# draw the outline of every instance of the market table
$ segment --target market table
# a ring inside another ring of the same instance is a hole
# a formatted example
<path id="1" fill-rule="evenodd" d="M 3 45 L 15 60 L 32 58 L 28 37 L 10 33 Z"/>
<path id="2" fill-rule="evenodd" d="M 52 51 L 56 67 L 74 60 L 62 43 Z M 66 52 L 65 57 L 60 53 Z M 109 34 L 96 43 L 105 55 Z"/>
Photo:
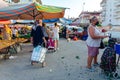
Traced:
<path id="1" fill-rule="evenodd" d="M 17 39 L 9 40 L 0 40 L 0 51 L 4 49 L 5 49 L 6 53 L 10 53 L 9 52 L 11 48 L 13 49 L 15 53 L 19 52 L 22 48 L 21 45 L 21 43 L 23 43 L 27 41 L 27 39 L 21 38 L 15 38 Z M 20 50 L 18 51 L 17 50 L 18 47 L 20 47 Z"/>
<path id="2" fill-rule="evenodd" d="M 17 43 L 23 43 L 27 41 L 28 41 L 28 39 L 22 38 L 16 38 L 15 41 Z"/>
<path id="3" fill-rule="evenodd" d="M 16 52 L 15 46 L 14 48 L 15 42 L 14 41 L 6 40 L 0 40 L 0 54 L 3 54 L 3 49 L 5 53 L 5 54 L 9 54 L 9 51 L 11 54 L 10 49 L 14 50 L 15 54 Z"/>
<path id="4" fill-rule="evenodd" d="M 28 42 L 28 39 L 22 38 L 17 38 L 12 40 L 15 42 L 15 45 L 14 45 L 17 53 L 21 51 L 22 49 L 22 43 L 26 42 L 27 40 Z"/>

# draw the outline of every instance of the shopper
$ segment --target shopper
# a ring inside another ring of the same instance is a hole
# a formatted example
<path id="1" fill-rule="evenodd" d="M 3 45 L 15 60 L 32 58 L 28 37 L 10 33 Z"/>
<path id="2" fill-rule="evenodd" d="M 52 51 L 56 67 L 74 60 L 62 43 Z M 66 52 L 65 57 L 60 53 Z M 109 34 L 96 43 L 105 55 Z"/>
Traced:
<path id="1" fill-rule="evenodd" d="M 36 47 L 38 45 L 43 45 L 44 42 L 46 45 L 46 41 L 42 30 L 42 20 L 38 20 L 35 22 L 35 26 L 32 28 L 31 35 L 31 42 L 32 42 L 34 47 Z"/>
<path id="2" fill-rule="evenodd" d="M 48 42 L 48 38 L 49 32 L 47 31 L 49 31 L 45 23 L 42 23 L 42 28 L 43 34 L 47 42 Z M 47 47 L 47 43 L 46 46 L 44 43 L 44 47 Z"/>
<path id="3" fill-rule="evenodd" d="M 53 29 L 53 34 L 54 32 L 53 36 L 55 48 L 55 51 L 59 49 L 58 45 L 59 43 L 59 25 L 58 27 L 57 23 L 55 23 Z"/>
<path id="4" fill-rule="evenodd" d="M 91 65 L 94 58 L 94 65 L 98 65 L 97 58 L 97 57 L 99 53 L 99 49 L 100 43 L 102 38 L 105 38 L 109 36 L 101 35 L 101 30 L 96 27 L 96 26 L 98 22 L 98 21 L 97 17 L 92 17 L 94 18 L 91 18 L 89 27 L 88 28 L 88 37 L 86 41 L 88 49 L 88 53 L 87 64 L 87 69 L 91 71 L 94 71 Z"/>

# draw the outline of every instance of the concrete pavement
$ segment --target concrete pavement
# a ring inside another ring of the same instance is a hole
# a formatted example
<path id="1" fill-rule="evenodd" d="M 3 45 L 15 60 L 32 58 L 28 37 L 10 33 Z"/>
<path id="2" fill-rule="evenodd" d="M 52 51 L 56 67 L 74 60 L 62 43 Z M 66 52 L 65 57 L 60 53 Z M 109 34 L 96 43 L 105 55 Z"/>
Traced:
<path id="1" fill-rule="evenodd" d="M 46 67 L 42 68 L 41 65 L 42 64 L 36 64 L 33 66 L 30 65 L 30 60 L 31 52 L 30 52 L 32 49 L 32 45 L 27 43 L 23 45 L 23 49 L 20 53 L 16 54 L 15 53 L 16 58 L 13 59 L 5 60 L 0 61 L 0 80 L 106 80 L 106 78 L 101 73 L 101 71 L 99 67 L 96 68 L 97 71 L 95 72 L 90 72 L 86 71 L 86 67 L 85 69 L 87 58 L 87 48 L 85 42 L 86 41 L 80 41 L 82 40 L 76 41 L 72 41 L 68 42 L 64 39 L 60 39 L 60 45 L 59 43 L 60 48 L 57 52 L 51 53 L 47 53 L 46 56 L 46 63 L 47 63 Z M 99 59 L 98 57 L 98 62 L 100 62 L 100 58 L 102 54 L 103 50 L 100 50 Z M 118 72 L 120 75 L 120 71 L 118 68 Z"/>

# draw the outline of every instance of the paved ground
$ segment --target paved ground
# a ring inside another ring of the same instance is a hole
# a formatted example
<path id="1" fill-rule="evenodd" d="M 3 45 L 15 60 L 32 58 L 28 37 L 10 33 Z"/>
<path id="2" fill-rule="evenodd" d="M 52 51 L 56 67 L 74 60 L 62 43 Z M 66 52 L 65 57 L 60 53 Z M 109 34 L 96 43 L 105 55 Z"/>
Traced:
<path id="1" fill-rule="evenodd" d="M 67 42 L 66 40 L 62 39 L 60 41 L 60 47 L 59 51 L 58 51 L 54 53 L 47 53 L 46 58 L 47 66 L 43 68 L 42 69 L 41 64 L 37 64 L 33 66 L 30 65 L 30 58 L 31 54 L 32 46 L 31 44 L 25 44 L 23 45 L 23 49 L 20 53 L 16 54 L 15 53 L 16 58 L 7 60 L 0 61 L 0 80 L 107 80 L 101 73 L 101 71 L 99 67 L 96 68 L 97 71 L 95 72 L 90 72 L 86 71 L 86 67 L 85 69 L 87 58 L 87 48 L 85 42 L 86 41 L 80 41 L 82 40 L 77 41 L 73 41 Z M 98 59 L 100 63 L 100 58 L 102 54 L 103 50 L 100 50 L 99 59 Z M 120 75 L 120 71 L 118 68 L 118 72 Z"/>

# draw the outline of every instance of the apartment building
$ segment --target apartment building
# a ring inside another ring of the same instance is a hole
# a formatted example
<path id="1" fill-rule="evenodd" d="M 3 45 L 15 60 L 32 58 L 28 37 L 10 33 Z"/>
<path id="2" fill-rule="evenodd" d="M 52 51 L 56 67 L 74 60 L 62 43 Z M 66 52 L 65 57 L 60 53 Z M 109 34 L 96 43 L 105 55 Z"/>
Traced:
<path id="1" fill-rule="evenodd" d="M 79 16 L 79 20 L 80 24 L 87 25 L 90 23 L 91 22 L 89 22 L 92 17 L 95 16 L 100 20 L 98 21 L 102 21 L 100 19 L 100 13 L 102 12 L 98 11 L 100 12 L 96 11 L 92 12 L 84 11 L 82 12 L 81 12 Z"/>
<path id="2" fill-rule="evenodd" d="M 109 25 L 116 26 L 120 26 L 120 0 L 102 0 L 101 5 L 102 9 L 101 13 L 101 17 L 102 25 L 105 26 Z"/>

